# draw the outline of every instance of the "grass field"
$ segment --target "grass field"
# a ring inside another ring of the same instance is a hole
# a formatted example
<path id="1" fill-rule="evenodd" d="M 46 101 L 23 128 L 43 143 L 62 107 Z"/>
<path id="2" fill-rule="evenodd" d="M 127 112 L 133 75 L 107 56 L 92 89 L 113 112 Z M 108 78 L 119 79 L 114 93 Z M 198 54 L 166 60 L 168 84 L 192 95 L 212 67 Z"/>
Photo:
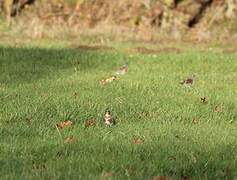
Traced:
<path id="1" fill-rule="evenodd" d="M 213 50 L 202 51 L 197 48 L 183 48 L 181 52 L 177 53 L 162 51 L 156 55 L 139 54 L 132 51 L 125 51 L 119 46 L 112 51 L 72 48 L 67 45 L 46 44 L 36 45 L 0 46 L 0 171 L 1 179 L 128 179 L 221 179 L 237 179 L 237 55 L 224 53 Z M 114 74 L 115 70 L 127 62 L 129 67 L 128 72 L 117 80 L 107 85 L 100 85 L 99 81 Z M 111 110 L 112 114 L 116 121 L 116 127 L 106 127 L 103 123 L 103 115 L 107 108 Z M 181 86 L 180 81 L 194 74 L 194 84 L 190 87 Z M 68 119 L 73 122 L 72 126 L 61 129 L 56 129 L 56 124 Z M 85 127 L 85 120 L 96 119 L 96 126 Z M 207 97 L 206 103 L 201 101 L 201 97 Z M 125 49 L 134 47 L 128 45 Z"/>

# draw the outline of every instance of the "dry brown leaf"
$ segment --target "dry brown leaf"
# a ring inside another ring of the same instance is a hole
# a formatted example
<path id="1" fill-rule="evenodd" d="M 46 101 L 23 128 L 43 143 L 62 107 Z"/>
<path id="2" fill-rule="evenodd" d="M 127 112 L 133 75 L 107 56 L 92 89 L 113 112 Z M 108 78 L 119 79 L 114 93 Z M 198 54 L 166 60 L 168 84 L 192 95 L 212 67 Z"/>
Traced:
<path id="1" fill-rule="evenodd" d="M 193 118 L 192 123 L 194 124 L 198 124 L 199 123 L 199 119 L 195 118 Z"/>
<path id="2" fill-rule="evenodd" d="M 208 101 L 207 97 L 201 97 L 200 99 L 203 104 L 207 104 L 208 102 Z"/>
<path id="3" fill-rule="evenodd" d="M 112 76 L 106 79 L 101 80 L 100 83 L 101 85 L 105 85 L 114 81 L 118 79 L 116 76 Z"/>
<path id="4" fill-rule="evenodd" d="M 75 138 L 72 136 L 65 138 L 64 141 L 65 144 L 71 143 L 75 142 Z"/>
<path id="5" fill-rule="evenodd" d="M 224 109 L 223 104 L 219 104 L 221 105 L 216 105 L 214 109 L 215 112 L 223 112 Z"/>
<path id="6" fill-rule="evenodd" d="M 45 170 L 46 169 L 46 165 L 44 164 L 39 164 L 33 163 L 33 169 L 38 170 Z"/>
<path id="7" fill-rule="evenodd" d="M 180 139 L 180 136 L 179 135 L 175 135 L 176 138 L 179 139 Z"/>
<path id="8" fill-rule="evenodd" d="M 169 180 L 169 177 L 165 176 L 154 176 L 153 175 L 152 180 Z"/>
<path id="9" fill-rule="evenodd" d="M 126 173 L 130 175 L 134 174 L 135 171 L 133 167 L 132 166 L 128 166 L 126 169 Z"/>
<path id="10" fill-rule="evenodd" d="M 114 99 L 121 104 L 122 104 L 124 100 L 123 99 L 122 97 L 118 97 Z"/>
<path id="11" fill-rule="evenodd" d="M 189 176 L 185 176 L 184 175 L 183 180 L 189 180 L 191 178 Z"/>
<path id="12" fill-rule="evenodd" d="M 91 127 L 92 126 L 96 126 L 96 120 L 92 119 L 88 120 L 86 120 L 85 123 L 85 128 Z"/>
<path id="13" fill-rule="evenodd" d="M 26 120 L 29 126 L 32 125 L 32 116 L 28 116 L 27 118 L 26 116 Z"/>
<path id="14" fill-rule="evenodd" d="M 112 177 L 113 175 L 113 173 L 111 172 L 103 172 L 102 175 L 102 177 Z"/>
<path id="15" fill-rule="evenodd" d="M 78 94 L 79 93 L 75 92 L 73 94 L 74 97 L 78 96 Z"/>
<path id="16" fill-rule="evenodd" d="M 169 156 L 169 159 L 172 160 L 176 161 L 177 158 L 174 156 Z"/>
<path id="17" fill-rule="evenodd" d="M 229 167 L 225 167 L 223 170 L 224 177 L 225 176 L 227 176 L 229 171 Z"/>
<path id="18" fill-rule="evenodd" d="M 105 85 L 106 83 L 104 79 L 100 81 L 100 85 Z"/>
<path id="19" fill-rule="evenodd" d="M 138 138 L 136 138 L 131 142 L 134 144 L 143 144 L 144 142 L 144 140 L 143 139 L 136 137 Z"/>
<path id="20" fill-rule="evenodd" d="M 62 129 L 66 127 L 68 127 L 72 125 L 73 124 L 72 121 L 68 120 L 64 120 L 66 121 L 61 122 L 56 125 L 58 127 L 56 128 Z"/>
<path id="21" fill-rule="evenodd" d="M 145 117 L 149 116 L 149 112 L 143 111 L 142 111 L 138 113 L 138 118 L 141 119 L 145 118 Z"/>

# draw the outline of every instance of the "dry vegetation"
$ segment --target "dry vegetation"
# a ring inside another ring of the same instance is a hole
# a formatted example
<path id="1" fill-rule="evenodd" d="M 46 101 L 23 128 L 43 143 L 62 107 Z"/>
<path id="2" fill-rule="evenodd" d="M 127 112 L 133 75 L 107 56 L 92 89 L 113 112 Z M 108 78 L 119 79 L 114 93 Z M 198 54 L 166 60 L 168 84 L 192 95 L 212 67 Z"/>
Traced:
<path id="1" fill-rule="evenodd" d="M 232 35 L 236 33 L 236 20 L 237 4 L 235 0 L 226 1 L 224 0 L 138 0 L 121 0 L 117 1 L 109 0 L 73 0 L 69 1 L 57 0 L 50 1 L 42 0 L 36 0 L 35 2 L 31 0 L 19 0 L 18 4 L 15 3 L 12 8 L 12 12 L 13 17 L 11 29 L 12 34 L 20 32 L 22 36 L 27 36 L 33 38 L 38 38 L 49 37 L 47 38 L 68 37 L 74 38 L 80 35 L 96 35 L 100 34 L 107 35 L 107 37 L 120 38 L 140 39 L 149 41 L 157 39 L 170 37 L 178 39 L 184 38 L 201 41 L 205 40 L 216 39 L 221 40 L 234 37 Z M 31 7 L 28 3 L 33 4 Z"/>

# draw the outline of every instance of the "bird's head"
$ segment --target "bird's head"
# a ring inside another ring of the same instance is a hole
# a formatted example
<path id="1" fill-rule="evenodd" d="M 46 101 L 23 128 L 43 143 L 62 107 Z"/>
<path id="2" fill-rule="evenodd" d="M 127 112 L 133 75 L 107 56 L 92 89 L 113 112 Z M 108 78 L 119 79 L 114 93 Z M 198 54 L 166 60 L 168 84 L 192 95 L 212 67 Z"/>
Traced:
<path id="1" fill-rule="evenodd" d="M 106 110 L 105 113 L 105 115 L 110 115 L 111 114 L 110 110 Z"/>

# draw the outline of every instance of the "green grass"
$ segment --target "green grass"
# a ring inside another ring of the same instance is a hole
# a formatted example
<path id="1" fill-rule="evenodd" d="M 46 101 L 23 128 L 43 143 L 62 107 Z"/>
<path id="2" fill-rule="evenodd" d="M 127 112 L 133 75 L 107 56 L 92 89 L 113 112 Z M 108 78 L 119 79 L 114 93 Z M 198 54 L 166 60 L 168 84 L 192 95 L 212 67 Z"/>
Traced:
<path id="1" fill-rule="evenodd" d="M 0 46 L 0 169 L 1 179 L 129 179 L 150 179 L 155 176 L 166 176 L 172 179 L 181 179 L 185 176 L 195 179 L 237 179 L 237 80 L 237 56 L 213 51 L 201 52 L 190 49 L 179 54 L 165 53 L 155 56 L 136 54 L 130 55 L 122 51 L 110 52 L 95 52 L 69 48 L 46 44 L 45 47 L 5 46 Z M 116 69 L 125 63 L 129 63 L 129 71 L 117 81 L 105 86 L 100 86 L 99 81 L 113 74 Z M 116 119 L 117 125 L 111 128 L 105 127 L 103 123 L 103 114 L 108 107 Z M 179 82 L 191 74 L 196 75 L 193 87 L 189 88 L 182 87 Z M 61 136 L 54 126 L 67 118 L 74 122 L 73 126 L 60 130 Z M 84 128 L 84 122 L 88 119 L 96 119 L 97 123 L 96 127 Z M 77 140 L 69 144 L 64 144 L 63 139 L 72 136 Z M 132 144 L 133 140 L 138 137 L 144 140 L 144 144 Z M 208 97 L 208 104 L 203 104 L 199 99 L 204 96 Z M 215 112 L 215 105 L 224 108 L 219 112 Z M 113 176 L 106 175 L 109 171 Z"/>

